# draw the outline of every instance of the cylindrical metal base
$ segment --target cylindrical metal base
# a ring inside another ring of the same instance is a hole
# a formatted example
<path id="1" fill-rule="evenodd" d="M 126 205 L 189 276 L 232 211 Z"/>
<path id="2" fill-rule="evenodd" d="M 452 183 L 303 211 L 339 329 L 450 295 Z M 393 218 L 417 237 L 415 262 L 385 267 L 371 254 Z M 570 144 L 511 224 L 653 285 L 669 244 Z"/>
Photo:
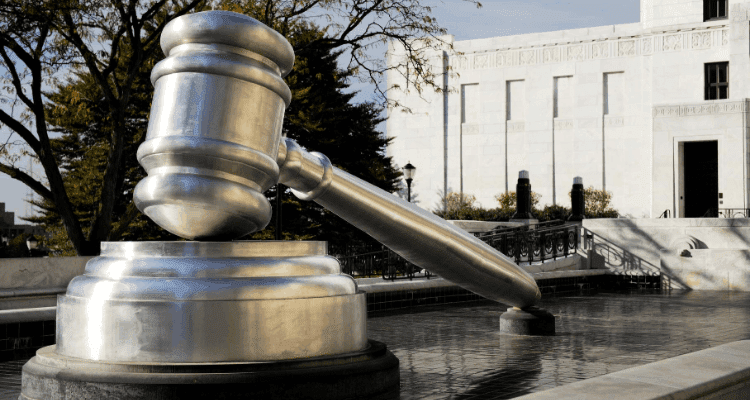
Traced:
<path id="1" fill-rule="evenodd" d="M 101 256 L 88 261 L 84 275 L 73 278 L 66 293 L 58 298 L 56 352 L 62 356 L 106 362 L 210 363 L 285 360 L 337 355 L 362 350 L 367 346 L 366 329 L 366 299 L 350 276 L 341 274 L 338 260 L 328 256 L 325 242 L 272 242 L 129 242 L 103 243 Z"/>
<path id="2" fill-rule="evenodd" d="M 555 317 L 547 311 L 534 306 L 522 309 L 514 307 L 509 308 L 505 313 L 501 315 L 499 325 L 500 333 L 516 335 L 555 335 Z"/>
<path id="3" fill-rule="evenodd" d="M 276 400 L 297 399 L 325 400 L 352 399 L 397 399 L 399 395 L 399 361 L 382 343 L 371 341 L 365 350 L 333 356 L 311 358 L 300 360 L 234 363 L 119 363 L 90 361 L 59 355 L 53 346 L 42 348 L 23 368 L 22 393 L 18 400 L 65 399 L 115 399 L 125 400 L 158 399 L 165 400 L 195 398 L 200 399 L 272 399 Z"/>

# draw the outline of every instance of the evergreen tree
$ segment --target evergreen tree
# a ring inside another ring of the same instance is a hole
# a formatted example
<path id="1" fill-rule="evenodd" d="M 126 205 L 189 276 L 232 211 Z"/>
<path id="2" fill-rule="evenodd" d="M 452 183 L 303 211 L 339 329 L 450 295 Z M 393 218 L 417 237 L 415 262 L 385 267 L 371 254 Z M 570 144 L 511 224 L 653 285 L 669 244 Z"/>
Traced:
<path id="1" fill-rule="evenodd" d="M 98 208 L 97 199 L 101 198 L 102 183 L 108 160 L 108 149 L 115 128 L 104 104 L 102 91 L 90 73 L 78 71 L 66 82 L 58 83 L 53 91 L 47 94 L 49 101 L 46 108 L 47 119 L 54 128 L 50 129 L 61 136 L 49 140 L 61 170 L 65 187 L 76 216 L 81 223 L 84 234 L 88 235 L 97 215 Z M 135 186 L 146 174 L 136 160 L 136 150 L 145 138 L 153 91 L 150 79 L 150 71 L 156 63 L 165 57 L 158 51 L 154 56 L 144 61 L 137 72 L 134 80 L 130 103 L 124 112 L 125 130 L 122 162 L 118 166 L 118 175 L 123 177 L 116 186 L 112 220 L 113 226 L 108 237 L 109 241 L 128 240 L 176 240 L 176 236 L 160 228 L 132 206 L 132 196 Z M 52 236 L 49 245 L 57 255 L 76 256 L 76 251 L 68 237 L 54 202 L 46 199 L 31 202 L 42 212 L 28 220 L 42 225 Z M 120 62 L 116 73 L 123 73 L 129 62 L 125 56 Z"/>
<path id="2" fill-rule="evenodd" d="M 305 148 L 325 154 L 335 166 L 384 190 L 392 193 L 398 190 L 401 172 L 393 166 L 391 158 L 384 155 L 386 147 L 391 140 L 377 130 L 377 125 L 384 120 L 380 117 L 382 109 L 374 103 L 368 102 L 353 104 L 354 93 L 343 92 L 349 87 L 348 80 L 353 75 L 353 71 L 338 69 L 337 60 L 341 53 L 318 47 L 296 57 L 294 68 L 286 80 L 292 92 L 292 102 L 286 111 L 283 130 L 284 135 L 295 140 Z M 370 241 L 368 236 L 315 203 L 300 201 L 288 193 L 284 195 L 282 217 L 282 228 L 285 238 L 326 240 L 331 241 Z M 288 38 L 293 47 L 301 47 L 322 37 L 322 31 L 313 25 L 301 23 L 295 26 Z M 264 231 L 256 234 L 252 237 L 268 239 L 273 238 L 275 228 L 273 223 Z M 272 201 L 276 196 L 275 189 L 268 194 Z"/>
<path id="3" fill-rule="evenodd" d="M 407 80 L 406 88 L 420 92 L 426 88 L 442 90 L 436 82 L 443 72 L 427 68 L 430 49 L 453 48 L 440 37 L 446 33 L 430 15 L 431 9 L 415 0 L 401 1 L 364 0 L 350 1 L 213 0 L 133 1 L 106 0 L 91 2 L 64 0 L 15 0 L 0 3 L 0 67 L 3 84 L 0 91 L 6 106 L 0 110 L 0 123 L 13 136 L 0 146 L 0 172 L 23 183 L 39 197 L 44 216 L 63 221 L 49 226 L 61 227 L 59 237 L 67 236 L 77 255 L 98 255 L 101 242 L 134 236 L 131 224 L 138 225 L 138 212 L 129 203 L 123 212 L 120 200 L 137 180 L 127 176 L 132 148 L 139 143 L 132 125 L 137 110 L 144 110 L 133 100 L 140 94 L 151 96 L 137 86 L 148 85 L 143 77 L 144 66 L 160 58 L 159 37 L 166 24 L 173 19 L 191 12 L 209 9 L 226 9 L 251 15 L 286 37 L 292 37 L 300 23 L 312 19 L 328 21 L 315 40 L 294 49 L 297 55 L 311 57 L 320 49 L 345 52 L 350 72 L 370 81 L 383 102 L 387 102 L 380 77 L 393 67 Z M 68 78 L 72 69 L 76 74 L 64 86 L 94 82 L 97 105 L 82 105 L 91 109 L 102 107 L 103 112 L 95 112 L 92 125 L 100 125 L 102 136 L 95 140 L 97 145 L 83 156 L 57 155 L 55 149 L 66 144 L 54 143 L 49 131 L 58 128 L 72 133 L 72 123 L 49 121 L 50 107 L 60 106 L 76 112 L 76 94 L 68 95 L 69 105 L 50 98 L 49 87 Z M 396 66 L 386 64 L 380 57 L 371 58 L 366 50 L 394 41 L 410 55 L 396 60 Z M 73 172 L 76 157 L 107 158 L 104 164 L 93 162 L 98 167 L 77 173 Z M 38 161 L 42 169 L 41 177 L 34 176 L 18 163 L 23 154 Z M 378 115 L 377 107 L 362 105 L 359 113 Z M 98 195 L 97 199 L 83 199 L 89 206 L 71 197 L 88 197 Z M 76 185 L 81 185 L 81 193 L 67 193 Z M 351 133 L 369 128 L 352 126 Z M 58 163 L 68 157 L 68 169 Z M 403 88 L 394 84 L 387 90 Z M 414 38 L 432 38 L 425 42 Z M 479 5 L 475 0 L 465 0 Z"/>
<path id="4" fill-rule="evenodd" d="M 375 128 L 381 121 L 381 109 L 373 103 L 352 104 L 355 93 L 344 93 L 352 72 L 337 68 L 337 53 L 321 49 L 308 56 L 296 58 L 294 69 L 286 79 L 293 94 L 292 103 L 285 113 L 284 134 L 308 149 L 326 154 L 336 166 L 389 192 L 397 191 L 400 173 L 383 153 L 389 141 Z M 101 101 L 101 91 L 92 77 L 84 72 L 78 72 L 70 81 L 59 84 L 48 96 L 50 101 L 46 110 L 49 119 L 61 136 L 50 140 L 75 212 L 87 234 L 96 213 L 101 183 L 107 162 L 107 153 L 112 127 Z M 131 104 L 126 110 L 126 140 L 119 172 L 125 178 L 117 191 L 113 215 L 114 227 L 108 240 L 174 240 L 178 238 L 160 228 L 131 206 L 134 186 L 145 176 L 145 171 L 137 164 L 136 151 L 145 138 L 153 90 L 150 80 L 150 70 L 164 56 L 159 53 L 142 64 L 135 81 Z M 301 202 L 286 192 L 282 215 L 283 237 L 287 239 L 335 240 L 341 238 L 365 241 L 367 236 L 313 202 Z M 54 236 L 48 243 L 60 255 L 72 255 L 76 253 L 68 238 L 53 202 L 43 200 L 34 203 L 42 212 L 31 220 L 44 226 Z M 316 27 L 304 24 L 296 27 L 289 39 L 294 43 L 314 40 L 322 34 Z M 251 236 L 255 239 L 273 239 L 275 226 L 273 219 L 268 228 Z M 274 206 L 276 190 L 272 188 L 266 195 Z"/>

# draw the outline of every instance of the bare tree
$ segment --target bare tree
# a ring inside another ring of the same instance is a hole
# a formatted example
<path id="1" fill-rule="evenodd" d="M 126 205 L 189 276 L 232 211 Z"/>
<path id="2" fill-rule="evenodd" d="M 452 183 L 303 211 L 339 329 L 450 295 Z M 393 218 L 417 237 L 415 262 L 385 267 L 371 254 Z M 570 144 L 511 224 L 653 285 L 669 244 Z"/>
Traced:
<path id="1" fill-rule="evenodd" d="M 381 100 L 389 106 L 400 106 L 394 100 L 388 104 L 386 92 L 396 87 L 384 88 L 380 78 L 391 68 L 402 74 L 407 82 L 420 93 L 429 87 L 441 90 L 434 80 L 445 71 L 432 71 L 429 67 L 429 49 L 453 48 L 439 37 L 447 32 L 430 15 L 431 9 L 414 0 L 99 0 L 83 2 L 76 0 L 0 0 L 0 116 L 0 128 L 11 135 L 0 145 L 0 171 L 25 184 L 42 199 L 36 205 L 51 204 L 61 221 L 68 238 L 79 255 L 98 255 L 101 240 L 118 240 L 139 213 L 132 203 L 122 215 L 113 216 L 113 211 L 117 196 L 122 196 L 125 178 L 121 168 L 125 142 L 142 141 L 143 137 L 132 138 L 133 130 L 127 127 L 126 109 L 132 106 L 136 77 L 145 60 L 151 60 L 159 51 L 159 37 L 165 25 L 178 16 L 201 9 L 218 8 L 240 12 L 254 17 L 287 37 L 295 34 L 300 26 L 316 22 L 325 33 L 318 39 L 295 48 L 297 54 L 314 54 L 316 50 L 345 51 L 349 59 L 349 66 L 360 78 L 373 83 Z M 100 98 L 80 100 L 94 102 L 106 109 L 106 122 L 109 127 L 106 142 L 107 159 L 94 204 L 93 218 L 82 219 L 73 205 L 61 157 L 50 134 L 56 131 L 55 121 L 50 119 L 48 89 L 63 80 L 73 81 L 82 74 L 90 76 L 99 88 Z M 368 50 L 391 42 L 399 43 L 406 53 L 401 62 L 391 65 L 368 54 Z M 44 177 L 38 178 L 19 165 L 21 155 L 34 157 L 42 167 Z M 475 4 L 481 6 L 476 0 L 464 0 Z"/>
<path id="2" fill-rule="evenodd" d="M 100 241 L 112 239 L 114 194 L 121 189 L 123 180 L 118 167 L 121 163 L 126 132 L 124 113 L 129 104 L 135 77 L 142 61 L 159 50 L 159 37 L 165 23 L 194 9 L 203 2 L 194 0 L 181 4 L 164 0 L 126 3 L 120 0 L 101 0 L 90 2 L 71 0 L 12 0 L 0 3 L 0 56 L 2 60 L 3 106 L 0 110 L 0 123 L 23 141 L 23 148 L 41 164 L 46 182 L 35 178 L 14 163 L 12 144 L 17 142 L 9 140 L 3 149 L 5 156 L 0 161 L 0 171 L 22 182 L 42 198 L 52 202 L 61 218 L 67 234 L 79 255 L 98 255 Z M 45 112 L 45 88 L 63 75 L 65 71 L 84 71 L 94 77 L 102 93 L 101 103 L 106 106 L 112 130 L 108 142 L 107 164 L 96 208 L 96 216 L 85 231 L 73 209 L 50 138 L 51 127 Z M 127 216 L 119 219 L 118 230 L 136 215 L 137 210 L 132 206 Z"/>
<path id="3" fill-rule="evenodd" d="M 431 16 L 432 8 L 414 0 L 221 0 L 218 7 L 250 15 L 278 31 L 286 37 L 292 35 L 297 24 L 315 22 L 324 24 L 324 36 L 316 41 L 294 48 L 296 54 L 304 54 L 316 48 L 324 48 L 328 50 L 343 50 L 349 59 L 348 65 L 362 80 L 372 84 L 382 104 L 390 108 L 401 107 L 410 111 L 396 100 L 386 96 L 389 90 L 409 91 L 412 87 L 421 96 L 425 89 L 432 89 L 439 92 L 443 90 L 441 83 L 435 81 L 447 71 L 430 69 L 430 54 L 445 49 L 454 53 L 453 44 L 445 41 L 446 29 L 439 26 L 437 20 Z M 391 66 L 382 57 L 373 57 L 372 49 L 390 44 L 401 49 L 405 56 L 392 59 Z M 383 75 L 391 70 L 401 75 L 407 86 L 402 88 L 397 84 L 385 88 L 382 79 Z M 481 2 L 474 0 L 464 0 L 480 8 Z"/>

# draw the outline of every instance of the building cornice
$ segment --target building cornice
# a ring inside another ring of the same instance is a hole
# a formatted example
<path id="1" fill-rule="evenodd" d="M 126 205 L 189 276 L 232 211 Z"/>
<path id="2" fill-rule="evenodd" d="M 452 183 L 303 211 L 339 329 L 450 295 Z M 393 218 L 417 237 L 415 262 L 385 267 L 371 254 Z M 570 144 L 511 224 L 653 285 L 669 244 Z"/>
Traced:
<path id="1" fill-rule="evenodd" d="M 660 53 L 728 47 L 730 39 L 729 21 L 711 24 L 674 26 L 675 29 L 651 29 L 640 34 L 626 36 L 621 34 L 602 38 L 582 38 L 576 41 L 567 41 L 563 43 L 538 44 L 526 46 L 511 46 L 465 53 L 461 55 L 449 56 L 451 68 L 455 71 L 490 69 L 518 66 L 525 66 L 590 60 L 644 56 Z M 741 33 L 747 37 L 748 29 Z"/>
<path id="2" fill-rule="evenodd" d="M 667 117 L 680 117 L 705 115 L 722 114 L 743 113 L 748 111 L 748 99 L 738 101 L 708 101 L 700 103 L 680 104 L 657 105 L 653 107 L 653 114 L 654 118 Z"/>

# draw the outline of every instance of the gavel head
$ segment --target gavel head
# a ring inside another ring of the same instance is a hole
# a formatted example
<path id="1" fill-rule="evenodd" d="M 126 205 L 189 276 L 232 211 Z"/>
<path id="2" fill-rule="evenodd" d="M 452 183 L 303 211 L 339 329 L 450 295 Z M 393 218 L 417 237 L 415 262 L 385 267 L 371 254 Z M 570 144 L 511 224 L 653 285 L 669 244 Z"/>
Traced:
<path id="1" fill-rule="evenodd" d="M 282 78 L 290 72 L 295 58 L 292 47 L 281 35 L 252 18 L 232 12 L 210 11 L 181 16 L 167 24 L 161 36 L 161 46 L 167 58 L 154 67 L 150 78 L 155 88 L 146 140 L 138 149 L 137 158 L 149 175 L 137 185 L 134 194 L 135 205 L 161 227 L 181 237 L 193 240 L 230 240 L 264 228 L 271 219 L 271 206 L 262 193 L 278 181 L 279 169 L 276 162 L 284 112 L 291 100 L 291 92 Z"/>

